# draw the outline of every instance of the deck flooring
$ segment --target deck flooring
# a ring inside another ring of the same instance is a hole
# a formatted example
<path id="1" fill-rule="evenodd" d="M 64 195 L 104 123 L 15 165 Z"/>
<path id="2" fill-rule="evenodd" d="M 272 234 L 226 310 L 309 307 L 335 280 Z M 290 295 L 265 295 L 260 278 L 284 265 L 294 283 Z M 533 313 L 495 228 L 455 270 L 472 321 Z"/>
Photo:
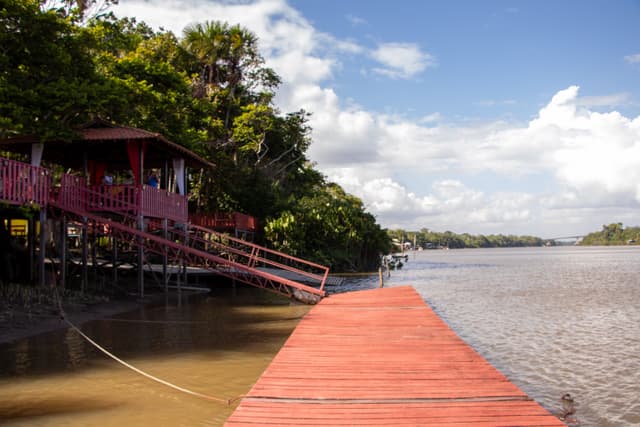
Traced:
<path id="1" fill-rule="evenodd" d="M 565 426 L 562 422 L 534 401 L 458 337 L 426 304 L 412 287 L 404 286 L 333 295 L 323 300 L 306 315 L 269 366 L 224 425 L 229 427 L 252 426 L 326 426 L 349 425 L 353 426 L 378 425 L 409 426 Z"/>

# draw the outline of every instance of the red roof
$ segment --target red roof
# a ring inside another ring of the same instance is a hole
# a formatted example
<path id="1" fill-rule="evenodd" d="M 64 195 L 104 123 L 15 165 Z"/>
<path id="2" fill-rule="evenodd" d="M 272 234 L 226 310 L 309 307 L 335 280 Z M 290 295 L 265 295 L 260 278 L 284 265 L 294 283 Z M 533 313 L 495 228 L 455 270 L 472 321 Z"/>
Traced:
<path id="1" fill-rule="evenodd" d="M 128 168 L 128 156 L 124 145 L 127 141 L 136 140 L 144 140 L 148 142 L 145 157 L 145 164 L 149 167 L 162 167 L 166 159 L 178 157 L 183 158 L 189 167 L 208 168 L 216 166 L 187 148 L 166 139 L 163 135 L 132 127 L 114 125 L 105 121 L 98 119 L 77 130 L 79 136 L 71 141 L 53 140 L 45 142 L 44 159 L 68 167 L 79 168 L 82 162 L 82 155 L 69 156 L 70 152 L 78 153 L 77 149 L 86 150 L 90 159 L 105 161 L 115 167 L 120 165 L 124 168 Z M 39 138 L 35 136 L 20 136 L 0 141 L 0 149 L 27 154 L 31 153 L 31 144 L 39 142 Z"/>

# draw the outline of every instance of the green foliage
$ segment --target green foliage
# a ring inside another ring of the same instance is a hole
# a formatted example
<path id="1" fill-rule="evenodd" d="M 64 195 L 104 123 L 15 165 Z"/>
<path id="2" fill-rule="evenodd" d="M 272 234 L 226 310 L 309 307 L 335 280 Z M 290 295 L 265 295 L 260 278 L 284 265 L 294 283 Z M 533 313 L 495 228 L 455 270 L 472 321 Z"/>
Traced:
<path id="1" fill-rule="evenodd" d="M 0 12 L 0 97 L 0 138 L 18 134 L 37 134 L 43 141 L 57 137 L 67 137 L 71 135 L 71 126 L 86 121 L 86 113 L 93 110 L 99 102 L 104 82 L 96 72 L 88 49 L 76 28 L 70 21 L 54 11 L 41 12 L 37 0 L 5 0 Z"/>
<path id="2" fill-rule="evenodd" d="M 622 223 L 612 223 L 608 225 L 604 225 L 601 231 L 588 234 L 580 243 L 580 245 L 615 245 L 640 244 L 640 227 L 624 227 Z"/>
<path id="3" fill-rule="evenodd" d="M 417 247 L 428 248 L 447 248 L 451 249 L 466 248 L 487 248 L 510 247 L 517 247 L 540 246 L 544 245 L 543 239 L 531 236 L 497 235 L 471 235 L 467 233 L 461 234 L 457 234 L 450 231 L 438 232 L 423 229 L 418 232 L 407 232 L 403 230 L 394 230 L 388 232 L 389 236 L 399 243 L 403 242 L 409 242 L 413 244 L 415 238 Z"/>
<path id="4" fill-rule="evenodd" d="M 380 254 L 389 252 L 390 240 L 375 222 L 374 217 L 365 212 L 362 202 L 357 198 L 347 194 L 336 184 L 329 184 L 317 189 L 315 193 L 296 200 L 289 209 L 283 212 L 277 217 L 268 220 L 265 226 L 265 237 L 279 250 L 326 265 L 337 271 L 362 271 L 376 268 Z"/>

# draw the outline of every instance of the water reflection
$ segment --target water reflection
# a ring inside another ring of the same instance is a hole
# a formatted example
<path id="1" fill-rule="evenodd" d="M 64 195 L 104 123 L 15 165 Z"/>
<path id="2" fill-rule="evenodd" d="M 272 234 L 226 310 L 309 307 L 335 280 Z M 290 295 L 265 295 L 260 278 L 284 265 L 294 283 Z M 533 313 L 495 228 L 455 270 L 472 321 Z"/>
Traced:
<path id="1" fill-rule="evenodd" d="M 282 345 L 299 320 L 308 310 L 307 306 L 289 304 L 288 300 L 268 295 L 257 295 L 251 288 L 234 299 L 231 295 L 211 296 L 178 307 L 173 306 L 149 307 L 112 319 L 94 321 L 83 325 L 82 330 L 116 355 L 146 372 L 178 385 L 207 395 L 228 399 L 246 393 Z M 234 408 L 189 396 L 153 382 L 119 365 L 99 352 L 72 330 L 59 330 L 0 347 L 0 418 L 6 426 L 88 426 L 135 426 L 158 425 L 176 426 L 221 425 Z"/>

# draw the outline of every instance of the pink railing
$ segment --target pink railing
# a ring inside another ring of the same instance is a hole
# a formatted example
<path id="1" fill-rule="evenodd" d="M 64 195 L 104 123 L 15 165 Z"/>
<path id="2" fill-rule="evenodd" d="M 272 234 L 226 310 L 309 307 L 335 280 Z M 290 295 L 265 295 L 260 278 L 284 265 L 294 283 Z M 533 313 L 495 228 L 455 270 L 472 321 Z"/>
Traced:
<path id="1" fill-rule="evenodd" d="M 83 211 L 87 210 L 86 186 L 86 179 L 82 177 L 74 176 L 66 174 L 62 174 L 61 179 L 60 186 L 57 190 L 57 192 L 54 196 L 56 200 L 61 206 L 77 211 Z"/>
<path id="2" fill-rule="evenodd" d="M 179 194 L 144 185 L 142 186 L 142 211 L 143 215 L 148 217 L 165 218 L 180 222 L 186 222 L 188 219 L 188 205 L 186 197 Z"/>
<path id="3" fill-rule="evenodd" d="M 257 227 L 256 226 L 256 219 L 253 217 L 245 214 L 237 213 L 233 213 L 236 225 L 235 228 L 240 230 L 249 231 L 255 231 Z"/>
<path id="4" fill-rule="evenodd" d="M 168 191 L 146 186 L 140 187 L 132 185 L 109 185 L 87 186 L 85 178 L 63 174 L 60 187 L 58 191 L 57 200 L 60 205 L 79 210 L 98 212 L 102 211 L 123 214 L 136 215 L 141 212 L 145 217 L 164 218 L 176 221 L 186 222 L 188 218 L 186 197 Z"/>
<path id="5" fill-rule="evenodd" d="M 86 193 L 88 210 L 93 211 L 104 211 L 120 213 L 128 213 L 135 214 L 138 212 L 139 200 L 139 188 L 132 185 L 97 185 L 88 187 Z"/>
<path id="6" fill-rule="evenodd" d="M 256 218 L 248 215 L 235 212 L 233 213 L 223 213 L 218 212 L 211 214 L 194 214 L 190 216 L 190 222 L 199 226 L 211 229 L 218 230 L 237 229 L 247 231 L 254 231 L 257 229 Z"/>
<path id="7" fill-rule="evenodd" d="M 36 204 L 42 206 L 46 205 L 48 201 L 50 184 L 50 179 L 48 170 L 40 167 L 35 167 L 25 163 L 7 159 L 0 159 L 0 200 L 12 204 L 22 205 L 31 204 Z"/>
<path id="8" fill-rule="evenodd" d="M 323 292 L 329 272 L 329 268 L 325 266 L 299 258 L 240 239 L 199 226 L 191 224 L 189 230 L 190 245 L 206 251 L 220 251 L 224 253 L 236 262 L 247 266 L 251 268 L 264 267 L 288 271 L 299 277 L 305 277 L 320 285 L 319 289 Z"/>

